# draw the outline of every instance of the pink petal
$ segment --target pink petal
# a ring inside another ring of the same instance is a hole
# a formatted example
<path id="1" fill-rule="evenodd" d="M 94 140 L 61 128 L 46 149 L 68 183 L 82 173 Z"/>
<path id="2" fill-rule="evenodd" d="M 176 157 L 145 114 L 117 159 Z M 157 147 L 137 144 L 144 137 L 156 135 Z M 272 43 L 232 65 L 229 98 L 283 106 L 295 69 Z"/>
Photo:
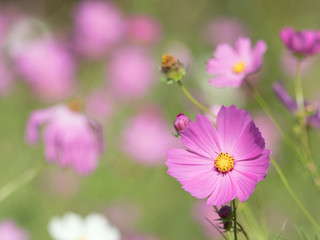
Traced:
<path id="1" fill-rule="evenodd" d="M 217 130 L 219 137 L 219 142 L 223 153 L 227 153 L 225 152 L 234 153 L 234 147 L 238 144 L 238 140 L 241 136 L 242 132 L 247 126 L 247 125 L 251 120 L 250 116 L 248 111 L 244 111 L 241 109 L 237 109 L 235 105 L 228 107 L 222 106 L 218 114 L 217 119 Z"/>
<path id="2" fill-rule="evenodd" d="M 220 152 L 220 147 L 218 141 L 218 137 L 217 132 L 215 128 L 208 118 L 202 115 L 198 114 L 195 121 L 190 123 L 190 126 L 186 126 L 180 133 L 181 135 L 181 139 L 183 143 L 187 148 L 196 153 L 209 158 L 213 158 L 213 156 Z"/>
<path id="3" fill-rule="evenodd" d="M 264 55 L 267 50 L 267 46 L 265 42 L 261 40 L 257 42 L 252 52 L 252 66 L 250 70 L 253 72 L 258 71 L 260 68 L 262 64 L 263 58 Z"/>
<path id="4" fill-rule="evenodd" d="M 253 121 L 252 121 L 247 124 L 247 125 L 243 130 L 240 137 L 238 139 L 237 143 L 232 151 L 236 160 L 248 159 L 253 158 L 259 155 L 264 151 L 265 147 L 265 142 L 261 135 L 260 131 L 259 130 L 255 125 Z"/>
<path id="5" fill-rule="evenodd" d="M 236 169 L 242 172 L 248 172 L 257 176 L 258 177 L 258 181 L 262 181 L 265 177 L 267 173 L 270 163 L 270 150 L 266 149 L 268 150 L 264 150 L 264 152 L 256 158 L 248 159 L 237 161 L 236 160 L 235 167 Z"/>
<path id="6" fill-rule="evenodd" d="M 231 179 L 234 184 L 237 194 L 238 199 L 242 202 L 246 201 L 252 193 L 253 193 L 258 181 L 258 177 L 256 175 L 246 172 L 239 171 L 234 168 L 230 174 Z"/>
<path id="7" fill-rule="evenodd" d="M 176 178 L 182 184 L 184 189 L 190 193 L 195 197 L 200 198 L 204 198 L 208 196 L 213 190 L 216 182 L 217 174 L 214 170 L 213 162 L 206 158 L 193 153 L 189 152 L 185 150 L 174 149 L 167 152 L 168 160 L 165 162 L 168 167 L 168 174 Z M 184 164 L 183 162 L 182 158 L 186 160 Z"/>
<path id="8" fill-rule="evenodd" d="M 226 203 L 232 200 L 236 197 L 236 190 L 233 183 L 231 177 L 230 179 L 230 174 L 218 174 L 218 178 L 214 187 L 214 189 L 207 201 L 207 205 L 211 205 L 218 206 Z"/>

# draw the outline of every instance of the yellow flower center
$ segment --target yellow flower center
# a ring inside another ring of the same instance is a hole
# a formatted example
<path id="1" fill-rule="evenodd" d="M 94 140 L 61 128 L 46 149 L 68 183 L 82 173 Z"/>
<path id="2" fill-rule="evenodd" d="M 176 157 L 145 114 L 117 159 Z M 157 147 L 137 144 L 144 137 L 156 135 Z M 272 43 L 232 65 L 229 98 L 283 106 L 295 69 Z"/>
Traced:
<path id="1" fill-rule="evenodd" d="M 234 72 L 238 74 L 238 73 L 242 73 L 245 69 L 245 64 L 241 61 L 239 62 L 235 65 L 234 64 L 233 70 Z"/>
<path id="2" fill-rule="evenodd" d="M 219 172 L 225 173 L 231 171 L 234 167 L 234 159 L 230 154 L 226 153 L 224 153 L 220 152 L 218 157 L 215 158 L 215 160 L 214 165 Z"/>

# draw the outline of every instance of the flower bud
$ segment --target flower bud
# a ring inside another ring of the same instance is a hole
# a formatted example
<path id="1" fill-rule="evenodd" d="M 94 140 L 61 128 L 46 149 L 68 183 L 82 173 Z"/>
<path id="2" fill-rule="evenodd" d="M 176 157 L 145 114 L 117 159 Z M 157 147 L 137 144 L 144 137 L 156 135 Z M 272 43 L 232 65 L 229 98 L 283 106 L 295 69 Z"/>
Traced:
<path id="1" fill-rule="evenodd" d="M 228 221 L 223 223 L 223 228 L 227 231 L 231 230 L 232 226 L 232 221 Z"/>
<path id="2" fill-rule="evenodd" d="M 218 214 L 219 215 L 221 219 L 225 220 L 226 219 L 230 219 L 232 214 L 232 211 L 230 207 L 226 205 L 224 206 L 222 206 L 219 211 Z"/>
<path id="3" fill-rule="evenodd" d="M 183 130 L 186 126 L 190 126 L 191 121 L 190 120 L 188 117 L 181 113 L 177 115 L 175 120 L 174 122 L 174 126 L 178 134 L 179 134 L 179 132 Z"/>
<path id="4" fill-rule="evenodd" d="M 182 79 L 185 75 L 185 69 L 183 64 L 177 59 L 173 56 L 169 54 L 164 54 L 162 57 L 161 70 L 164 75 L 164 78 L 162 79 L 165 83 L 170 84 L 174 82 L 176 82 Z"/>

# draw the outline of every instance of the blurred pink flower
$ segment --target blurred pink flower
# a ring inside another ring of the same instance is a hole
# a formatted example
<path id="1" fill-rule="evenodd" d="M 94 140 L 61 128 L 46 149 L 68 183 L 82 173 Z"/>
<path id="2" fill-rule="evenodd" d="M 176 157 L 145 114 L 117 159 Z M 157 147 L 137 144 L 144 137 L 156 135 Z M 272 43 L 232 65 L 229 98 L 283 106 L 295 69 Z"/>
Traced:
<path id="1" fill-rule="evenodd" d="M 105 89 L 98 89 L 94 91 L 87 97 L 86 104 L 86 109 L 89 115 L 101 121 L 104 121 L 108 119 L 112 114 L 114 110 L 114 100 L 109 91 Z"/>
<path id="2" fill-rule="evenodd" d="M 30 116 L 27 124 L 26 135 L 26 139 L 29 144 L 34 144 L 38 142 L 40 129 L 41 125 L 46 124 L 44 131 L 44 135 L 45 155 L 48 162 L 55 162 L 61 166 L 70 166 L 76 170 L 80 175 L 87 175 L 93 172 L 96 168 L 98 164 L 98 160 L 103 150 L 103 133 L 101 127 L 96 122 L 68 106 L 62 105 L 58 105 L 53 107 L 41 110 L 34 111 Z"/>
<path id="3" fill-rule="evenodd" d="M 220 218 L 213 206 L 207 206 L 206 202 L 204 201 L 197 201 L 195 205 L 193 206 L 192 213 L 193 217 L 200 223 L 204 231 L 208 238 L 212 238 L 215 237 L 215 239 L 220 236 L 221 236 L 218 230 L 211 225 L 208 221 L 209 219 L 211 223 L 212 223 L 217 227 L 223 227 L 223 226 L 219 224 L 220 222 L 215 220 Z"/>
<path id="4" fill-rule="evenodd" d="M 210 80 L 211 84 L 217 87 L 240 87 L 243 83 L 246 77 L 250 74 L 257 72 L 260 68 L 262 64 L 264 54 L 267 49 L 265 42 L 261 40 L 257 42 L 253 48 L 251 45 L 251 40 L 247 38 L 240 37 L 236 43 L 236 48 L 234 49 L 228 44 L 222 44 L 217 47 L 214 53 L 214 57 L 208 60 L 206 68 L 208 73 L 213 76 Z"/>
<path id="5" fill-rule="evenodd" d="M 165 121 L 165 120 L 157 108 L 147 109 L 140 112 L 135 116 L 129 120 L 123 129 L 122 138 L 122 144 L 124 152 L 133 158 L 133 160 L 146 165 L 161 165 L 165 160 L 165 151 L 170 148 L 178 145 L 178 140 L 171 134 L 168 126 Z"/>
<path id="6" fill-rule="evenodd" d="M 203 33 L 205 39 L 209 45 L 213 46 L 224 43 L 231 44 L 235 42 L 240 36 L 244 36 L 248 35 L 248 30 L 244 24 L 240 21 L 232 18 L 219 17 L 217 18 L 212 20 L 207 24 L 205 26 Z"/>
<path id="7" fill-rule="evenodd" d="M 109 206 L 108 207 L 104 212 L 111 224 L 115 225 L 120 230 L 122 234 L 132 233 L 137 225 L 137 222 L 140 220 L 141 216 L 141 207 L 131 202 L 127 202 L 119 200 L 121 201 Z"/>
<path id="8" fill-rule="evenodd" d="M 74 13 L 75 31 L 74 40 L 77 51 L 87 57 L 95 58 L 99 58 L 104 56 L 108 50 L 120 41 L 125 32 L 125 22 L 122 18 L 122 14 L 119 10 L 113 3 L 99 0 L 86 0 L 79 3 L 76 7 Z"/>
<path id="9" fill-rule="evenodd" d="M 32 90 L 42 99 L 48 101 L 53 101 L 60 100 L 69 96 L 69 94 L 73 91 L 75 83 L 75 65 L 73 59 L 63 44 L 54 40 L 46 38 L 42 38 L 31 43 L 23 50 L 15 54 L 14 59 L 17 70 L 22 76 L 31 86 Z"/>
<path id="10" fill-rule="evenodd" d="M 137 235 L 133 235 L 127 236 L 122 238 L 122 240 L 157 240 L 160 238 L 154 237 L 156 236 L 144 235 L 139 235 L 135 234 Z"/>
<path id="11" fill-rule="evenodd" d="M 108 66 L 107 74 L 107 78 L 110 82 L 112 91 L 119 97 L 123 98 L 138 97 L 145 94 L 149 90 L 155 79 L 155 68 L 153 58 L 145 51 L 141 48 L 134 47 L 125 48 L 119 49 L 115 51 L 114 56 Z"/>
<path id="12" fill-rule="evenodd" d="M 213 105 L 208 109 L 215 115 L 216 117 L 222 106 L 221 104 L 215 104 Z M 205 113 L 205 115 L 212 123 L 216 124 L 216 118 L 215 118 L 211 115 L 207 113 Z"/>
<path id="13" fill-rule="evenodd" d="M 144 44 L 153 44 L 157 43 L 160 39 L 162 34 L 162 30 L 160 24 L 154 19 L 150 17 L 141 15 L 136 15 L 138 16 L 133 16 L 127 19 L 127 32 L 129 39 L 133 41 L 134 42 Z"/>
<path id="14" fill-rule="evenodd" d="M 0 59 L 0 95 L 4 95 L 9 92 L 11 88 L 13 83 L 13 77 L 11 71 L 9 70 L 9 66 L 5 63 L 3 59 Z"/>
<path id="15" fill-rule="evenodd" d="M 298 63 L 298 59 L 292 55 L 287 53 L 288 52 L 283 52 L 280 56 L 280 63 L 285 74 L 291 77 L 293 77 L 296 73 Z M 305 60 L 301 62 L 301 72 L 302 74 L 306 74 L 309 71 L 313 64 L 313 62 L 308 59 L 305 59 Z"/>
<path id="16" fill-rule="evenodd" d="M 283 29 L 282 29 L 280 33 L 280 37 L 283 42 L 289 51 L 290 51 L 294 54 L 296 54 L 304 56 L 311 56 L 317 54 L 320 50 L 320 31 L 311 30 L 307 30 L 297 31 L 291 27 L 287 27 Z"/>
<path id="17" fill-rule="evenodd" d="M 16 224 L 16 223 L 10 220 L 7 220 L 0 222 L 0 239 L 3 240 L 27 240 L 29 239 L 29 235 L 27 231 L 19 228 Z"/>
<path id="18" fill-rule="evenodd" d="M 281 139 L 279 133 L 277 129 L 274 125 L 273 123 L 268 116 L 263 113 L 258 113 L 253 116 L 253 118 L 259 128 L 259 129 L 261 133 L 264 137 L 266 141 L 266 147 L 271 150 L 273 154 L 277 153 L 280 147 L 280 141 Z"/>
<path id="19" fill-rule="evenodd" d="M 56 196 L 65 197 L 70 197 L 75 195 L 79 190 L 79 178 L 75 173 L 67 171 L 57 171 L 57 169 L 54 169 L 56 170 L 51 172 L 46 171 L 43 175 L 43 182 L 42 180 L 44 191 L 49 191 L 52 195 Z"/>
<path id="20" fill-rule="evenodd" d="M 182 142 L 188 150 L 182 149 L 171 149 L 167 151 L 167 158 L 168 174 L 175 178 L 182 184 L 182 188 L 187 191 L 193 196 L 200 199 L 207 198 L 207 205 L 213 205 L 218 206 L 237 198 L 242 202 L 246 201 L 253 192 L 258 182 L 263 180 L 267 173 L 270 162 L 270 150 L 266 149 L 264 140 L 259 130 L 251 118 L 248 111 L 244 111 L 233 106 L 229 107 L 221 107 L 217 117 L 217 128 L 204 116 L 198 114 L 196 120 L 186 127 L 180 133 Z"/>

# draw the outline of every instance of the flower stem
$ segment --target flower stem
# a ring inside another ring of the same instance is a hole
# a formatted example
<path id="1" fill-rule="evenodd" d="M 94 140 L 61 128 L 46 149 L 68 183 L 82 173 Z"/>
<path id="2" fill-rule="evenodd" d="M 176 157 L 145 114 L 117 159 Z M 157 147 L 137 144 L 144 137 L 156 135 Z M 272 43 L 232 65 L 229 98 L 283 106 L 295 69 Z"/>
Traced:
<path id="1" fill-rule="evenodd" d="M 297 148 L 295 143 L 292 140 L 286 133 L 282 127 L 279 121 L 273 113 L 268 105 L 263 98 L 255 88 L 255 87 L 251 85 L 248 81 L 245 81 L 248 87 L 252 92 L 257 102 L 279 130 L 284 140 L 284 141 L 287 145 L 292 151 L 294 153 L 297 155 L 298 159 L 301 163 L 310 173 L 312 178 L 313 178 L 314 182 L 319 189 L 320 191 L 320 185 L 316 182 L 318 178 L 318 175 L 316 171 L 312 170 L 312 168 L 308 168 L 307 163 L 309 162 L 313 163 L 313 161 L 311 160 L 306 159 L 306 156 Z M 307 158 L 312 159 L 311 154 L 307 154 Z"/>
<path id="2" fill-rule="evenodd" d="M 314 219 L 305 208 L 301 202 L 299 200 L 293 191 L 285 177 L 281 169 L 275 160 L 271 157 L 271 162 L 275 168 L 275 169 L 279 175 L 279 176 L 290 195 L 303 213 L 308 219 L 318 232 L 320 233 L 320 227 L 316 222 Z"/>
<path id="3" fill-rule="evenodd" d="M 209 109 L 205 107 L 201 104 L 195 99 L 194 99 L 184 86 L 182 82 L 180 81 L 178 81 L 178 85 L 179 85 L 181 89 L 184 93 L 189 99 L 192 103 L 205 112 L 209 114 L 213 117 L 216 118 L 216 115 L 212 113 Z"/>
<path id="4" fill-rule="evenodd" d="M 247 240 L 249 240 L 248 234 L 246 232 L 242 226 L 238 221 L 237 224 L 240 228 L 241 230 L 241 231 L 244 235 Z"/>
<path id="5" fill-rule="evenodd" d="M 306 127 L 306 114 L 304 104 L 304 100 L 302 83 L 301 78 L 301 70 L 302 62 L 300 59 L 298 62 L 295 79 L 294 83 L 296 95 L 297 108 L 297 112 L 299 123 L 299 133 L 302 146 L 308 160 L 308 164 L 314 166 L 314 162 L 309 145 L 308 136 Z M 311 173 L 313 177 L 317 178 L 318 176 L 317 172 L 315 168 L 308 168 Z"/>
<path id="6" fill-rule="evenodd" d="M 227 235 L 229 239 L 230 240 L 232 240 L 232 237 L 229 231 L 227 231 Z"/>
<path id="7" fill-rule="evenodd" d="M 23 174 L 7 184 L 0 188 L 0 202 L 4 201 L 7 198 L 17 191 L 25 186 L 29 183 L 37 176 L 40 171 L 44 166 L 44 163 L 38 164 L 40 163 L 38 163 L 33 166 L 25 171 Z"/>
<path id="8" fill-rule="evenodd" d="M 234 240 L 237 240 L 237 218 L 236 209 L 236 205 L 235 200 L 236 202 L 235 198 L 232 202 L 233 204 L 233 208 L 234 216 L 233 214 L 234 226 Z"/>

